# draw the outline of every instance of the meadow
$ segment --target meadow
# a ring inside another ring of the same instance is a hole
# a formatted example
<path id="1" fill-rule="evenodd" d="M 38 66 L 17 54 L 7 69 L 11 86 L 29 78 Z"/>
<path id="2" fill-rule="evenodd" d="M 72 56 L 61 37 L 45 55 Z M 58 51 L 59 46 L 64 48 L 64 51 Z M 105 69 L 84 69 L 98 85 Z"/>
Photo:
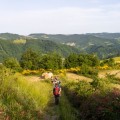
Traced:
<path id="1" fill-rule="evenodd" d="M 47 120 L 45 119 L 52 120 L 96 120 L 100 119 L 109 120 L 116 120 L 120 119 L 120 69 L 112 69 L 104 66 L 99 68 L 98 75 L 91 74 L 93 75 L 80 74 L 80 68 L 72 68 L 68 69 L 54 70 L 54 75 L 59 77 L 61 84 L 62 90 L 62 94 L 60 98 L 60 103 L 57 107 L 54 103 L 54 97 L 52 92 L 53 86 L 50 79 L 41 79 L 40 76 L 45 71 L 44 69 L 36 70 L 25 70 L 21 72 L 16 72 L 11 69 L 9 69 L 2 65 L 0 65 L 0 119 L 15 120 Z"/>

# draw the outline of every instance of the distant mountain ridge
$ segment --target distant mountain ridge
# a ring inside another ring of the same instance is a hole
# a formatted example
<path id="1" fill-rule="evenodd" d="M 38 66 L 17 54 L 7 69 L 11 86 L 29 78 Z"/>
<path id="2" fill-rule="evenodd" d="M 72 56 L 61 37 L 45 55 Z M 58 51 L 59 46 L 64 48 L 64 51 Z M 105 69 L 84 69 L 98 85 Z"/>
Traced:
<path id="1" fill-rule="evenodd" d="M 73 46 L 77 48 L 82 51 L 89 53 L 93 53 L 97 54 L 100 58 L 105 58 L 109 57 L 116 56 L 120 55 L 120 33 L 95 33 L 79 34 L 74 34 L 68 35 L 58 34 L 54 35 L 46 34 L 40 34 L 36 33 L 38 34 L 32 34 L 28 35 L 36 38 L 43 38 L 47 40 L 51 40 L 58 43 L 65 44 L 71 46 Z"/>
<path id="2" fill-rule="evenodd" d="M 98 37 L 108 39 L 116 39 L 120 38 L 120 33 L 88 33 L 90 36 L 90 34 L 95 36 Z"/>
<path id="3" fill-rule="evenodd" d="M 0 36 L 0 60 L 7 56 L 13 56 L 18 58 L 19 59 L 21 55 L 26 49 L 30 48 L 35 50 L 36 51 L 40 51 L 43 53 L 45 53 L 51 51 L 55 51 L 60 53 L 61 54 L 66 56 L 67 55 L 73 52 L 76 53 L 93 53 L 98 55 L 102 59 L 114 56 L 119 56 L 120 54 L 120 33 L 96 33 L 78 34 L 72 34 L 68 35 L 60 34 L 51 34 L 37 33 L 31 34 L 27 36 L 9 33 L 1 33 Z"/>
<path id="4" fill-rule="evenodd" d="M 70 54 L 71 53 L 79 53 L 79 50 L 73 47 L 68 46 L 66 45 L 58 44 L 52 41 L 37 39 L 22 39 L 18 40 L 19 39 L 15 40 L 0 40 L 0 60 L 1 62 L 4 58 L 9 57 L 15 57 L 19 59 L 20 59 L 21 55 L 28 49 L 31 49 L 42 54 L 45 54 L 49 52 L 57 52 L 62 55 L 65 56 Z"/>

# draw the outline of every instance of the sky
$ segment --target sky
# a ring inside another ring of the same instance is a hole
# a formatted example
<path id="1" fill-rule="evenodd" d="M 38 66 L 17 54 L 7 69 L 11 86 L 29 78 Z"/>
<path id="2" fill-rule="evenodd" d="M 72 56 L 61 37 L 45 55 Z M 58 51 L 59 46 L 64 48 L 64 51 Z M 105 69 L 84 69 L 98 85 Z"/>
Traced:
<path id="1" fill-rule="evenodd" d="M 19 34 L 23 35 L 27 35 L 33 33 L 38 33 L 57 34 L 79 34 L 92 33 L 109 32 L 111 33 L 120 32 L 120 0 L 0 0 L 0 33 L 4 33 L 6 32 Z"/>

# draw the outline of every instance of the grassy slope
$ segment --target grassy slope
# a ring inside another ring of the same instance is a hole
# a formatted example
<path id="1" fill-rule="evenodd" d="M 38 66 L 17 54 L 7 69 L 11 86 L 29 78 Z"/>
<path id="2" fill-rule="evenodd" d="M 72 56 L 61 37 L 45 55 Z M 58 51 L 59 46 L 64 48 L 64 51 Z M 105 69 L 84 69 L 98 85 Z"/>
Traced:
<path id="1" fill-rule="evenodd" d="M 3 109 L 2 112 L 6 113 L 7 116 L 4 117 L 9 117 L 13 120 L 19 119 L 17 120 L 23 119 L 27 120 L 32 119 L 39 120 L 39 119 L 43 120 L 47 119 L 54 120 L 58 119 L 67 120 L 77 120 L 76 115 L 77 112 L 76 111 L 71 105 L 67 97 L 64 93 L 64 80 L 62 80 L 63 89 L 62 90 L 62 95 L 60 98 L 60 104 L 57 106 L 54 105 L 54 98 L 52 94 L 52 90 L 53 86 L 50 82 L 50 80 L 46 80 L 42 81 L 37 77 L 37 80 L 35 76 L 34 75 L 31 79 L 31 76 L 23 77 L 22 75 L 18 74 L 12 74 L 8 71 L 7 76 L 6 73 L 6 69 L 5 71 L 1 71 L 0 78 L 1 85 L 0 86 L 0 98 L 1 96 L 0 104 L 0 108 Z"/>
<path id="2" fill-rule="evenodd" d="M 0 75 L 0 83 L 1 81 L 0 90 L 0 98 L 1 96 L 0 103 L 0 108 L 2 112 L 0 113 L 0 117 L 7 118 L 5 119 L 20 120 L 22 119 L 27 120 L 31 120 L 29 119 L 37 120 L 41 119 L 46 120 L 44 119 L 55 120 L 60 118 L 63 120 L 74 120 L 76 119 L 74 113 L 73 114 L 73 109 L 70 104 L 69 102 L 63 93 L 60 99 L 60 103 L 58 106 L 54 105 L 54 98 L 52 94 L 53 85 L 51 84 L 50 80 L 43 80 L 45 81 L 40 80 L 37 76 L 37 80 L 34 78 L 36 78 L 34 75 L 31 79 L 31 76 L 24 77 L 20 74 L 16 73 L 16 74 L 11 73 L 11 71 L 9 70 L 4 69 L 2 70 L 1 68 Z"/>
<path id="3" fill-rule="evenodd" d="M 40 78 L 36 76 L 32 76 L 32 77 L 30 76 L 25 77 L 33 83 L 34 81 L 34 85 L 38 84 L 39 83 L 43 83 L 43 85 L 46 81 L 49 85 L 49 91 L 47 87 L 47 89 L 49 94 L 49 97 L 48 99 L 49 99 L 47 106 L 44 108 L 42 117 L 40 118 L 44 120 L 46 119 L 51 120 L 61 119 L 64 120 L 69 120 L 67 119 L 72 120 L 76 120 L 75 111 L 72 107 L 64 93 L 64 90 L 62 90 L 62 96 L 60 98 L 60 103 L 57 107 L 54 103 L 54 97 L 52 93 L 53 86 L 50 81 L 51 80 L 40 80 Z M 42 89 L 45 89 L 45 87 L 42 87 Z M 48 94 L 44 93 L 46 95 L 48 95 Z M 41 95 L 43 94 L 42 92 Z"/>
<path id="4" fill-rule="evenodd" d="M 114 59 L 116 63 L 120 63 L 120 57 L 115 57 L 112 59 Z"/>

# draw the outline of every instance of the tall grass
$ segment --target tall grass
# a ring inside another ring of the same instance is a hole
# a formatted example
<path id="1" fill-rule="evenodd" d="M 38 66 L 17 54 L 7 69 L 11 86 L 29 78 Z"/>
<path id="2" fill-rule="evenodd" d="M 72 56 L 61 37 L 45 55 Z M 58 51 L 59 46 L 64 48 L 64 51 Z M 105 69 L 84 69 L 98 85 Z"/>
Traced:
<path id="1" fill-rule="evenodd" d="M 53 95 L 52 94 L 52 86 L 49 81 L 50 80 L 46 80 L 38 82 L 31 82 L 24 77 L 20 74 L 18 73 L 14 73 L 10 70 L 5 68 L 6 67 L 1 67 L 0 72 L 0 99 L 0 106 L 5 115 L 4 117 L 11 120 L 35 120 L 44 119 L 44 117 L 43 116 L 45 111 L 48 107 L 49 112 L 44 114 L 48 114 L 48 115 L 54 111 L 52 110 L 56 111 L 53 113 L 58 115 L 58 119 L 60 115 L 60 119 L 65 120 L 76 120 L 76 113 L 75 111 L 67 99 L 63 92 L 61 99 L 60 98 L 60 103 L 57 107 L 53 105 L 53 109 L 49 108 L 49 102 L 50 102 Z M 52 119 L 52 114 L 51 117 Z"/>
<path id="2" fill-rule="evenodd" d="M 0 70 L 0 99 L 1 97 L 0 103 L 4 112 L 9 119 L 16 120 L 20 120 L 24 119 L 25 120 L 29 120 L 31 119 L 36 120 L 40 119 L 41 115 L 42 115 L 42 111 L 47 105 L 50 99 L 50 94 L 51 86 L 49 83 L 45 82 L 41 82 L 33 83 L 28 81 L 23 77 L 19 74 L 15 74 L 11 71 L 7 69 L 2 66 Z"/>
<path id="3" fill-rule="evenodd" d="M 78 114 L 75 108 L 73 108 L 67 97 L 64 93 L 63 91 L 62 96 L 60 100 L 60 105 L 59 109 L 60 113 L 60 120 L 77 120 L 78 118 Z"/>
<path id="4" fill-rule="evenodd" d="M 64 79 L 64 81 L 68 81 L 66 82 L 64 82 L 65 92 L 70 102 L 74 107 L 75 108 L 79 111 L 78 117 L 79 119 L 88 120 L 99 120 L 97 119 L 103 120 L 101 119 L 108 120 L 116 120 L 120 119 L 120 99 L 120 90 L 116 88 L 113 88 L 112 84 L 111 83 L 111 78 L 108 78 L 100 79 L 96 77 L 94 77 L 92 82 L 90 83 L 83 81 L 77 82 L 77 83 L 73 81 L 72 82 Z"/>

